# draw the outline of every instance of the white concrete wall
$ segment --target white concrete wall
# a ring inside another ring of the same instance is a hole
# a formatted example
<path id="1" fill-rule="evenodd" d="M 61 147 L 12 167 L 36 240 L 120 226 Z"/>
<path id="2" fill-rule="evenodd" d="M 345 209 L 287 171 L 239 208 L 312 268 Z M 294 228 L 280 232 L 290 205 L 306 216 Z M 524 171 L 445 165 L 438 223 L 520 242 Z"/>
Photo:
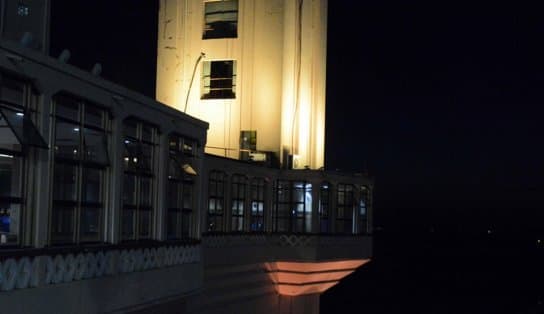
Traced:
<path id="1" fill-rule="evenodd" d="M 89 313 L 105 313 L 118 311 L 124 312 L 123 308 L 129 308 L 141 304 L 152 304 L 156 302 L 160 303 L 162 299 L 181 297 L 200 288 L 202 281 L 202 265 L 196 263 L 160 269 L 124 274 L 99 278 L 45 286 L 42 287 L 0 292 L 0 313 L 46 313 L 67 314 L 78 313 L 82 314 Z"/>
<path id="2" fill-rule="evenodd" d="M 279 155 L 283 148 L 299 156 L 298 167 L 302 168 L 306 165 L 315 168 L 323 167 L 324 149 L 326 39 L 327 0 L 304 0 L 302 8 L 302 28 L 299 27 L 298 1 L 286 0 L 239 0 L 238 38 L 202 40 L 204 13 L 204 0 L 162 0 L 160 5 L 159 20 L 157 84 L 157 99 L 162 102 L 192 115 L 210 123 L 206 152 L 232 158 L 238 158 L 239 138 L 240 130 L 257 130 L 257 150 L 272 151 Z M 187 105 L 186 101 L 194 68 L 201 53 L 205 53 L 207 61 L 229 59 L 237 61 L 236 99 L 200 100 L 201 64 L 197 66 Z"/>

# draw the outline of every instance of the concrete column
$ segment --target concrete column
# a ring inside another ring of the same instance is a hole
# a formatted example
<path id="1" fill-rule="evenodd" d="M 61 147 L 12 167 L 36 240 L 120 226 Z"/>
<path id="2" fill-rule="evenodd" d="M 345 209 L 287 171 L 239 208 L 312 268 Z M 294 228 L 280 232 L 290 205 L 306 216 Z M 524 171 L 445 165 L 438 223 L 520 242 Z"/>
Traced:
<path id="1" fill-rule="evenodd" d="M 120 224 L 122 208 L 122 193 L 123 171 L 124 173 L 123 164 L 124 139 L 123 136 L 123 124 L 124 116 L 116 116 L 116 119 L 113 119 L 111 144 L 112 150 L 110 157 L 111 159 L 111 166 L 112 178 L 110 182 L 110 192 L 111 198 L 108 203 L 109 212 L 105 213 L 107 218 L 106 221 L 106 238 L 113 243 L 119 243 L 121 240 L 121 224 Z"/>
<path id="2" fill-rule="evenodd" d="M 33 238 L 23 238 L 22 244 L 34 246 L 38 248 L 44 247 L 47 243 L 49 231 L 50 198 L 53 180 L 51 169 L 54 151 L 54 132 L 50 132 L 52 125 L 50 124 L 51 100 L 51 95 L 44 92 L 41 103 L 37 104 L 39 114 L 36 120 L 39 129 L 44 138 L 49 145 L 50 150 L 38 149 L 33 149 L 33 154 L 29 155 L 26 161 L 29 175 L 27 178 L 31 180 L 33 175 L 35 175 L 34 184 L 30 180 L 26 185 L 32 191 L 28 191 L 29 200 L 24 207 L 25 212 L 29 218 L 19 222 L 22 223 L 34 219 L 33 224 L 23 223 L 27 226 L 34 225 L 34 231 Z M 29 237 L 32 236 L 23 229 L 22 231 Z M 51 138 L 47 138 L 48 134 L 53 134 Z M 36 210 L 32 213 L 32 206 Z M 38 165 L 34 169 L 32 165 Z"/>
<path id="3" fill-rule="evenodd" d="M 230 232 L 232 228 L 232 200 L 231 196 L 232 188 L 232 173 L 226 173 L 224 184 L 224 193 L 223 216 L 223 232 Z"/>
<path id="4" fill-rule="evenodd" d="M 312 180 L 311 185 L 312 183 L 312 213 L 311 217 L 312 221 L 312 229 L 309 231 L 312 233 L 319 233 L 320 229 L 319 222 L 320 217 L 319 216 L 320 198 L 321 182 L 316 180 Z"/>
<path id="5" fill-rule="evenodd" d="M 245 189 L 244 210 L 244 214 L 243 212 L 244 218 L 243 231 L 245 232 L 249 232 L 250 230 L 251 216 L 251 197 L 252 199 L 251 190 L 251 183 L 253 178 L 251 177 L 247 177 L 247 180 L 245 185 Z"/>
<path id="6" fill-rule="evenodd" d="M 168 132 L 165 132 L 160 135 L 157 157 L 159 161 L 158 166 L 158 174 L 156 177 L 157 183 L 156 185 L 157 201 L 156 215 L 155 216 L 157 220 L 154 224 L 156 228 L 155 235 L 156 239 L 161 241 L 166 240 L 167 234 L 166 220 L 167 218 L 167 204 L 166 200 L 167 196 L 167 188 L 169 156 L 169 149 Z"/>

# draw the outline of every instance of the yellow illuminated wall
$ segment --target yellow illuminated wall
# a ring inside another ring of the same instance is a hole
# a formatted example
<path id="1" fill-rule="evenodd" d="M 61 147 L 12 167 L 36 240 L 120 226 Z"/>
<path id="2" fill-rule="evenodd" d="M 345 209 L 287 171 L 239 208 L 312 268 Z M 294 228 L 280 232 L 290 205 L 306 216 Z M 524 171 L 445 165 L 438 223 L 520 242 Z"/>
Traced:
<path id="1" fill-rule="evenodd" d="M 238 0 L 238 38 L 202 39 L 204 23 L 204 0 L 162 0 L 160 4 L 158 36 L 157 86 L 156 95 L 159 101 L 210 123 L 206 152 L 232 158 L 238 158 L 240 130 L 257 130 L 257 150 L 275 152 L 281 160 L 284 152 L 294 155 L 296 169 L 308 166 L 313 169 L 322 168 L 324 161 L 325 92 L 326 62 L 326 32 L 327 0 Z M 202 61 L 236 60 L 236 99 L 201 100 L 201 79 Z M 206 55 L 197 65 L 201 53 Z"/>

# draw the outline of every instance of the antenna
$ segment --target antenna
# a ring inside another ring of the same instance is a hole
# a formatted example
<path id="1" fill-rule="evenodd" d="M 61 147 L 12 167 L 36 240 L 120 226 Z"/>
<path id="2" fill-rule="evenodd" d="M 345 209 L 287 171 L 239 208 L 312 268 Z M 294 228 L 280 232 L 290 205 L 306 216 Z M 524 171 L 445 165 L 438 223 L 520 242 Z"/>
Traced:
<path id="1" fill-rule="evenodd" d="M 183 112 L 186 113 L 189 97 L 193 83 L 196 72 L 197 67 L 201 60 L 206 56 L 204 52 L 201 52 L 200 55 L 196 61 L 195 64 L 192 75 L 188 91 L 187 90 L 187 95 L 185 105 Z"/>

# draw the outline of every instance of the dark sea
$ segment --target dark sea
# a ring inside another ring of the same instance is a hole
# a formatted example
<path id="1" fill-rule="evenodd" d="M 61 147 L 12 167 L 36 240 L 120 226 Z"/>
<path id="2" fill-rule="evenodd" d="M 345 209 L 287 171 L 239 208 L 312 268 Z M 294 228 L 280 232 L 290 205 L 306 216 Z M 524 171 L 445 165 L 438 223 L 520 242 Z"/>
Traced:
<path id="1" fill-rule="evenodd" d="M 544 313 L 544 236 L 540 239 L 536 232 L 530 230 L 500 231 L 485 229 L 460 232 L 434 230 L 433 228 L 411 231 L 407 228 L 401 231 L 376 231 L 374 235 L 374 256 L 371 262 L 365 265 L 346 278 L 341 283 L 325 292 L 321 297 L 321 314 L 344 313 L 421 313 L 477 313 L 481 314 L 494 313 Z"/>

